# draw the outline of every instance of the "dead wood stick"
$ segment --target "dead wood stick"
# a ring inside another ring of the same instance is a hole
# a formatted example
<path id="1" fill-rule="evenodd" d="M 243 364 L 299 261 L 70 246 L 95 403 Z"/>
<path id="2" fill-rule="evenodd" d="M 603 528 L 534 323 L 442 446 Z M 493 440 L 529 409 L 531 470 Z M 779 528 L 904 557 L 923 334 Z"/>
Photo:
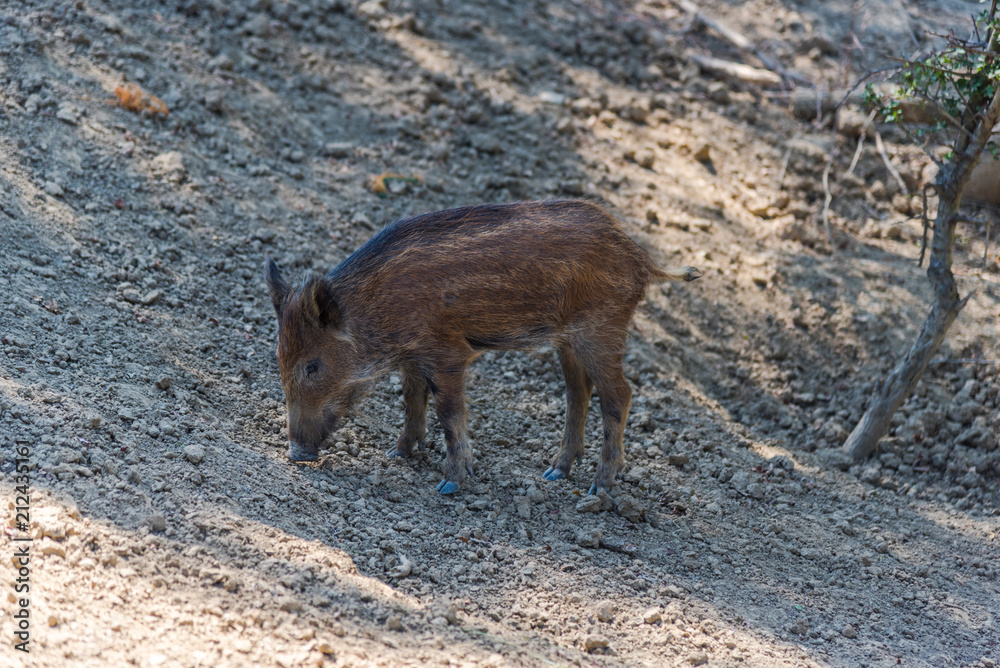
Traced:
<path id="1" fill-rule="evenodd" d="M 832 200 L 832 195 L 829 186 L 829 176 L 834 158 L 831 152 L 825 168 L 822 179 L 825 194 L 824 205 L 822 211 L 822 218 L 825 231 L 831 246 L 831 252 L 835 252 L 836 248 L 833 237 L 829 219 L 829 206 Z"/>
<path id="2" fill-rule="evenodd" d="M 704 13 L 698 5 L 691 0 L 676 0 L 677 5 L 685 12 L 691 16 L 693 24 L 701 24 L 711 29 L 736 48 L 754 55 L 767 69 L 777 73 L 779 77 L 783 77 L 801 84 L 813 86 L 813 82 L 800 75 L 784 70 L 775 59 L 758 48 L 745 36 L 722 22 Z"/>
<path id="3" fill-rule="evenodd" d="M 868 128 L 878 111 L 877 107 L 871 111 L 864 124 L 861 130 L 856 150 L 849 168 L 838 182 L 842 182 L 846 178 L 852 174 L 859 160 L 861 154 L 866 133 Z"/>
<path id="4" fill-rule="evenodd" d="M 764 86 L 776 86 L 781 84 L 781 77 L 771 70 L 758 68 L 735 62 L 698 54 L 689 54 L 689 58 L 702 69 L 714 74 L 738 80 L 747 83 Z"/>

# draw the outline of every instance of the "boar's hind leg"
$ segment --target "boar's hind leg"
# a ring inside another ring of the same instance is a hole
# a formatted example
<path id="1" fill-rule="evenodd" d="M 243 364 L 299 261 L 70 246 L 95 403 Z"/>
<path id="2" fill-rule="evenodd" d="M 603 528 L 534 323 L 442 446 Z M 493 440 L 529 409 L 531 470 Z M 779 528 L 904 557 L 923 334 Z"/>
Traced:
<path id="1" fill-rule="evenodd" d="M 561 446 L 550 467 L 544 472 L 543 477 L 551 481 L 565 478 L 569 473 L 573 464 L 581 458 L 584 450 L 584 436 L 587 413 L 593 387 L 593 383 L 578 356 L 569 345 L 562 345 L 559 350 L 559 356 L 566 383 L 566 397 L 567 407 L 565 427 Z"/>
<path id="2" fill-rule="evenodd" d="M 387 453 L 388 457 L 393 458 L 398 457 L 407 458 L 411 456 L 414 446 L 422 447 L 426 432 L 427 403 L 430 391 L 425 379 L 419 374 L 415 368 L 409 367 L 403 369 L 403 377 L 402 381 L 405 410 L 405 421 L 402 434 L 400 435 L 396 446 Z"/>
<path id="3" fill-rule="evenodd" d="M 445 434 L 447 453 L 444 465 L 444 479 L 435 488 L 442 494 L 451 494 L 458 490 L 460 485 L 467 475 L 474 475 L 474 459 L 467 440 L 464 395 L 464 367 L 456 373 L 436 374 L 432 383 L 432 390 L 434 394 L 436 411 Z"/>
<path id="4" fill-rule="evenodd" d="M 604 441 L 594 482 L 588 494 L 595 494 L 603 490 L 608 491 L 613 485 L 616 476 L 624 465 L 623 432 L 630 405 L 631 390 L 624 376 L 620 354 L 606 355 L 597 369 L 588 369 L 593 376 L 600 401 L 604 430 Z"/>

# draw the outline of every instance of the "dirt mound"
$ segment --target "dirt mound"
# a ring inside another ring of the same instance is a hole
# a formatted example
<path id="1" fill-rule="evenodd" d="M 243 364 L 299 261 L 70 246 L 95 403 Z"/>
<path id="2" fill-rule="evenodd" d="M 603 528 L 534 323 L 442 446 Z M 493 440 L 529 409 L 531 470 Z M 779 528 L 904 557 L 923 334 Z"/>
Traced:
<path id="1" fill-rule="evenodd" d="M 973 211 L 955 252 L 960 291 L 976 291 L 917 393 L 903 406 L 877 456 L 857 466 L 837 449 L 863 411 L 871 386 L 912 340 L 930 294 L 916 261 L 927 158 L 890 128 L 881 128 L 898 181 L 868 140 L 852 173 L 842 178 L 863 133 L 864 113 L 852 106 L 832 131 L 816 96 L 719 79 L 698 55 L 781 69 L 785 84 L 809 80 L 826 89 L 841 88 L 891 46 L 905 56 L 924 43 L 923 30 L 964 26 L 968 4 L 953 1 L 904 15 L 891 3 L 796 3 L 705 6 L 705 14 L 740 28 L 759 52 L 740 50 L 672 3 L 519 3 L 391 1 L 53 3 L 16 0 L 0 9 L 0 482 L 11 501 L 3 531 L 13 539 L 30 535 L 30 656 L 4 650 L 0 664 L 57 666 L 596 665 L 992 666 L 999 660 L 995 628 L 998 604 L 998 258 L 986 245 L 989 212 Z M 283 397 L 274 356 L 276 328 L 260 268 L 267 252 L 294 276 L 332 267 L 389 220 L 469 203 L 555 197 L 592 198 L 618 214 L 665 267 L 693 264 L 706 273 L 696 284 L 653 288 L 635 323 L 626 363 L 635 396 L 626 434 L 627 470 L 609 497 L 583 497 L 594 473 L 600 416 L 589 416 L 587 455 L 570 480 L 551 483 L 540 478 L 561 438 L 563 382 L 552 354 L 487 354 L 472 370 L 468 398 L 478 477 L 452 499 L 435 493 L 443 438 L 432 420 L 429 448 L 408 465 L 383 457 L 402 425 L 401 379 L 388 376 L 310 466 L 285 460 Z M 822 177 L 831 148 L 838 149 L 830 238 L 821 224 Z M 18 528 L 20 453 L 29 459 L 30 522 Z M 114 90 L 125 82 L 165 106 L 124 108 Z M 6 614 L 0 626 L 8 643 L 17 627 Z M 4 559 L 5 580 L 14 584 L 17 564 Z M 21 609 L 11 584 L 4 609 Z"/>

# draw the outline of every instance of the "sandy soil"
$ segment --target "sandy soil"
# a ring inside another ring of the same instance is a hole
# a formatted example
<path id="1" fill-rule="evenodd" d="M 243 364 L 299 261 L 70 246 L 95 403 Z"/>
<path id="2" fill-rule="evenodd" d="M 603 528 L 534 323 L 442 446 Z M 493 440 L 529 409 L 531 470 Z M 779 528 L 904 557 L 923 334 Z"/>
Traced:
<path id="1" fill-rule="evenodd" d="M 405 666 L 993 666 L 1000 661 L 998 346 L 1000 283 L 996 245 L 984 248 L 991 212 L 970 208 L 955 251 L 960 291 L 974 294 L 927 375 L 871 461 L 852 465 L 837 449 L 861 414 L 874 381 L 905 351 L 924 315 L 929 286 L 919 266 L 920 188 L 929 176 L 927 157 L 894 128 L 879 128 L 903 185 L 891 176 L 869 140 L 846 178 L 866 114 L 852 107 L 833 130 L 792 92 L 718 80 L 694 62 L 709 54 L 761 67 L 669 2 L 476 2 L 389 0 L 55 2 L 12 0 L 0 6 L 0 469 L 6 554 L 30 546 L 30 655 L 15 650 L 17 560 L 4 557 L 0 666 Z M 276 327 L 260 268 L 269 251 L 292 277 L 333 267 L 385 223 L 408 214 L 472 203 L 580 196 L 606 204 L 666 267 L 693 263 L 706 273 L 698 283 L 654 288 L 637 315 L 626 362 L 635 395 L 626 435 L 627 469 L 610 497 L 584 498 L 593 475 L 600 422 L 591 411 L 587 455 L 570 480 L 550 484 L 540 477 L 558 445 L 564 412 L 562 380 L 552 353 L 490 354 L 475 364 L 469 384 L 470 426 L 480 472 L 453 498 L 434 493 L 444 444 L 433 420 L 429 449 L 409 464 L 384 459 L 403 421 L 399 377 L 385 378 L 310 466 L 285 460 L 283 396 L 273 355 Z M 841 2 L 706 3 L 705 11 L 739 29 L 793 77 L 830 90 L 931 43 L 924 33 L 968 25 L 969 2 Z M 170 114 L 134 113 L 116 103 L 114 88 L 127 80 L 164 101 Z M 24 532 L 17 524 L 17 453 L 29 453 L 30 520 Z M 821 224 L 822 174 L 833 147 L 832 247 Z M 385 198 L 374 194 L 369 177 L 387 172 L 420 178 L 390 181 Z"/>

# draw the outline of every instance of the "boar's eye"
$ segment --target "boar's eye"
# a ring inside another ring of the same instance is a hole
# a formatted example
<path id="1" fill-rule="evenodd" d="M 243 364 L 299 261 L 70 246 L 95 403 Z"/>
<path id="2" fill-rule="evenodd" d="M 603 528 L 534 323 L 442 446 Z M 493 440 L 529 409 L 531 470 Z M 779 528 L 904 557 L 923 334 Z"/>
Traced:
<path id="1" fill-rule="evenodd" d="M 320 366 L 320 362 L 317 360 L 312 360 L 306 365 L 304 370 L 307 377 L 313 375 L 319 370 Z"/>

